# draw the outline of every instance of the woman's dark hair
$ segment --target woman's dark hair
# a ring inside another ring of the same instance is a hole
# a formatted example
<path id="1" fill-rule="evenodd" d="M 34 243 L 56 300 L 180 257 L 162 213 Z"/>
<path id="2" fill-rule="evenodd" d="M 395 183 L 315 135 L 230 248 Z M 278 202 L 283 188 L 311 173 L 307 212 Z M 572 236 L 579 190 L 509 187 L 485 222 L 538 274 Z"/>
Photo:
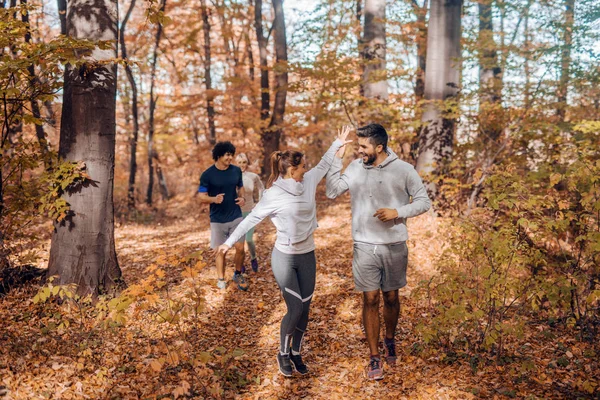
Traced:
<path id="1" fill-rule="evenodd" d="M 227 141 L 222 141 L 224 142 L 220 142 L 216 143 L 212 150 L 212 156 L 214 161 L 216 161 L 223 156 L 228 153 L 232 154 L 230 155 L 235 155 L 236 149 L 234 145 L 231 142 Z"/>
<path id="2" fill-rule="evenodd" d="M 380 124 L 372 123 L 357 129 L 357 137 L 368 138 L 370 143 L 376 147 L 378 145 L 383 145 L 383 151 L 387 150 L 388 135 L 384 127 Z"/>
<path id="3" fill-rule="evenodd" d="M 288 150 L 284 152 L 280 151 L 276 151 L 272 153 L 270 157 L 271 169 L 271 173 L 268 179 L 267 184 L 267 188 L 270 188 L 275 180 L 281 175 L 285 175 L 289 167 L 297 167 L 301 164 L 304 154 L 298 151 L 292 151 Z"/>

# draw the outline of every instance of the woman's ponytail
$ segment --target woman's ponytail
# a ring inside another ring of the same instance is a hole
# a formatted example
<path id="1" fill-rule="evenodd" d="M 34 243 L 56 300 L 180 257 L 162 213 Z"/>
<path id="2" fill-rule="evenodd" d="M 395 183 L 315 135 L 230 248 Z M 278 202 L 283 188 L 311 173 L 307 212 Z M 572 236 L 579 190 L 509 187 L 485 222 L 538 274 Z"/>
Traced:
<path id="1" fill-rule="evenodd" d="M 271 154 L 270 159 L 271 169 L 271 173 L 267 181 L 266 187 L 270 188 L 273 184 L 281 175 L 285 175 L 290 167 L 298 167 L 302 161 L 304 156 L 302 152 L 288 150 L 284 152 L 280 151 L 276 151 Z"/>
<path id="2" fill-rule="evenodd" d="M 272 153 L 270 157 L 271 171 L 270 175 L 267 181 L 267 188 L 270 188 L 275 180 L 279 177 L 279 170 L 282 153 L 281 151 L 276 151 Z"/>

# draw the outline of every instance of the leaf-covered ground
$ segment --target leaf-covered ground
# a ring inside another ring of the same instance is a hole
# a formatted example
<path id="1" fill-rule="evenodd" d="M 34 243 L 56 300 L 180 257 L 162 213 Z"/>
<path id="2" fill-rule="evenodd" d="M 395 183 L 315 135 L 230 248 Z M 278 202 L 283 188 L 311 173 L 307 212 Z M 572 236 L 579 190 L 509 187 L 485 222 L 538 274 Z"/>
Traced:
<path id="1" fill-rule="evenodd" d="M 418 283 L 434 274 L 433 262 L 443 249 L 445 220 L 424 215 L 410 221 L 409 285 L 402 290 L 401 317 L 397 334 L 400 356 L 397 367 L 385 369 L 385 380 L 377 382 L 366 381 L 364 374 L 368 353 L 360 322 L 361 296 L 354 292 L 351 268 L 352 246 L 348 197 L 332 202 L 319 195 L 319 228 L 316 233 L 318 273 L 308 332 L 303 346 L 305 360 L 312 372 L 308 377 L 284 378 L 278 374 L 275 357 L 278 346 L 279 322 L 286 311 L 270 269 L 270 252 L 275 230 L 267 220 L 258 228 L 256 237 L 261 264 L 259 272 L 248 274 L 251 285 L 248 292 L 240 292 L 231 282 L 225 292 L 215 288 L 216 275 L 212 258 L 196 278 L 207 302 L 194 323 L 184 324 L 182 330 L 149 318 L 130 319 L 124 327 L 102 328 L 86 310 L 73 309 L 64 318 L 65 309 L 53 303 L 35 304 L 30 300 L 40 287 L 32 285 L 16 289 L 0 300 L 0 397 L 15 399 L 75 399 L 143 399 L 189 397 L 256 399 L 295 398 L 360 399 L 574 398 L 583 397 L 584 390 L 573 391 L 578 378 L 581 382 L 599 367 L 585 346 L 570 339 L 557 340 L 544 326 L 531 326 L 531 341 L 519 350 L 519 355 L 535 360 L 535 374 L 516 361 L 502 363 L 484 362 L 474 369 L 468 360 L 450 358 L 440 349 L 424 348 L 415 330 L 416 324 L 427 319 L 427 314 L 409 296 Z M 140 213 L 134 222 L 121 223 L 116 230 L 119 260 L 126 280 L 131 286 L 146 277 L 148 266 L 162 261 L 166 285 L 155 293 L 161 298 L 175 298 L 183 293 L 185 263 L 163 261 L 181 258 L 207 246 L 209 237 L 207 212 L 192 199 L 175 198 L 158 214 Z M 192 372 L 186 365 L 190 353 L 204 364 Z M 71 323 L 67 328 L 55 327 L 66 319 Z"/>

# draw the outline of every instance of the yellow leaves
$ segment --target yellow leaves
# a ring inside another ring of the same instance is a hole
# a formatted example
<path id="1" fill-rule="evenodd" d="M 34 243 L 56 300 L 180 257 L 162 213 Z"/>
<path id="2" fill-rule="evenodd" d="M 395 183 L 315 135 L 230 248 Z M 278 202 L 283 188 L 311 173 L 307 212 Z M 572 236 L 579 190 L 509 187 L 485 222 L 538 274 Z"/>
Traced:
<path id="1" fill-rule="evenodd" d="M 197 274 L 193 268 L 189 267 L 185 267 L 184 271 L 180 274 L 185 278 L 189 278 L 192 279 L 197 276 Z"/>
<path id="2" fill-rule="evenodd" d="M 175 399 L 179 398 L 177 397 L 183 396 L 188 394 L 191 387 L 190 384 L 186 381 L 182 381 L 179 385 L 172 393 Z"/>
<path id="3" fill-rule="evenodd" d="M 200 363 L 205 364 L 209 362 L 212 358 L 212 357 L 211 353 L 205 351 L 198 353 L 198 358 L 197 358 Z"/>
<path id="4" fill-rule="evenodd" d="M 150 362 L 150 366 L 154 372 L 159 372 L 162 370 L 163 362 L 160 361 L 156 359 L 155 359 Z"/>

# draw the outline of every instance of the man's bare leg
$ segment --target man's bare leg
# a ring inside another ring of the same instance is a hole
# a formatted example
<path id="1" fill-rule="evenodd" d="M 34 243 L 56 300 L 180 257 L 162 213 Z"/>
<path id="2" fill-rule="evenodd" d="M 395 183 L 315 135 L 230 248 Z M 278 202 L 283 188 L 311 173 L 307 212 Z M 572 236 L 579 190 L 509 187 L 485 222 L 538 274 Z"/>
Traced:
<path id="1" fill-rule="evenodd" d="M 379 353 L 378 344 L 380 328 L 379 311 L 379 298 L 380 300 L 379 290 L 375 290 L 377 291 L 363 292 L 363 323 L 368 344 L 371 356 L 375 356 L 379 357 Z"/>
<path id="2" fill-rule="evenodd" d="M 244 242 L 240 243 L 236 243 L 234 246 L 235 250 L 234 262 L 234 266 L 236 271 L 241 272 L 242 265 L 244 258 L 245 255 Z"/>
<path id="3" fill-rule="evenodd" d="M 218 278 L 219 280 L 223 280 L 225 276 L 225 254 L 217 253 L 216 260 L 216 265 Z"/>
<path id="4" fill-rule="evenodd" d="M 383 313 L 385 324 L 385 337 L 388 339 L 394 339 L 394 337 L 399 317 L 399 312 L 400 308 L 399 303 L 398 290 L 395 290 L 387 292 L 383 292 L 384 304 Z"/>

